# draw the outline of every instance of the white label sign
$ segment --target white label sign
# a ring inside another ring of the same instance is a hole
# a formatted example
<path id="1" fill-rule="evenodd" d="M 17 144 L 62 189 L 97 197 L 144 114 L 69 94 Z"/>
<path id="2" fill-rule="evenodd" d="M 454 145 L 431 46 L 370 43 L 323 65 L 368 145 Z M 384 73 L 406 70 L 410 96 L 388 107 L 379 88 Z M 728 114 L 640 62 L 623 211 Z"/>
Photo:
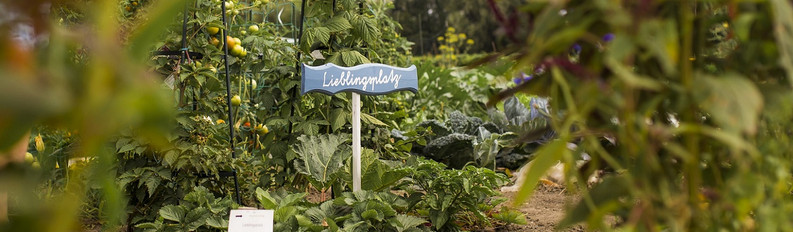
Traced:
<path id="1" fill-rule="evenodd" d="M 230 214 L 228 230 L 230 232 L 272 232 L 274 223 L 273 221 L 274 211 L 272 210 L 231 210 Z"/>

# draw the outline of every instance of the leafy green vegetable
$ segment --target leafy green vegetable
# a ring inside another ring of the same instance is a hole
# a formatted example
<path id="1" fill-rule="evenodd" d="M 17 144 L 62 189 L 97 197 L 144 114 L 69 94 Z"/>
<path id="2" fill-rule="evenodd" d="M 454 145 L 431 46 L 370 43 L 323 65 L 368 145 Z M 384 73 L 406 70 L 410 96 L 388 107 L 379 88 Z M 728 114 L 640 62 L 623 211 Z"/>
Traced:
<path id="1" fill-rule="evenodd" d="M 309 136 L 302 136 L 298 138 L 298 143 L 293 146 L 293 150 L 298 156 L 298 160 L 295 165 L 299 172 L 310 177 L 312 181 L 315 185 L 324 189 L 334 183 L 336 176 L 341 171 L 345 161 L 351 156 L 351 148 L 347 145 L 348 137 L 343 135 L 334 135 Z"/>

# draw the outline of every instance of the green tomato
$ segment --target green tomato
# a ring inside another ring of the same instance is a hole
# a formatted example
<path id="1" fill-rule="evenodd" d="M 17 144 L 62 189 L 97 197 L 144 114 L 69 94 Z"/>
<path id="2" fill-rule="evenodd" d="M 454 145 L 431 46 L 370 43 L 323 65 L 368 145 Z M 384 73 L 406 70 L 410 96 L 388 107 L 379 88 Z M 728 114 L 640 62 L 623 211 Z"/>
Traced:
<path id="1" fill-rule="evenodd" d="M 233 56 L 242 56 L 240 55 L 244 52 L 244 48 L 243 47 L 239 45 L 235 45 L 230 52 Z"/>
<path id="2" fill-rule="evenodd" d="M 210 35 L 214 35 L 218 33 L 220 29 L 217 27 L 206 27 L 207 31 Z"/>
<path id="3" fill-rule="evenodd" d="M 259 27 L 256 25 L 252 25 L 248 27 L 248 31 L 250 31 L 252 33 L 258 32 L 259 31 Z"/>
<path id="4" fill-rule="evenodd" d="M 235 106 L 240 106 L 241 104 L 241 97 L 238 95 L 234 95 L 231 100 L 232 105 Z"/>
<path id="5" fill-rule="evenodd" d="M 28 151 L 25 155 L 25 161 L 28 163 L 32 163 L 36 161 L 34 156 L 30 153 Z"/>

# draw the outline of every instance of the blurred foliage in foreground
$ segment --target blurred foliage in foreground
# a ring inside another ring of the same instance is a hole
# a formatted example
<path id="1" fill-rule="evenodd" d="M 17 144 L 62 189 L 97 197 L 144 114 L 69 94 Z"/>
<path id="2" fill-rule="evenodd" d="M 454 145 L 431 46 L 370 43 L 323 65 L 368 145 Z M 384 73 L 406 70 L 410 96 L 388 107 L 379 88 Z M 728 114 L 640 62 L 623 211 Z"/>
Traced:
<path id="1" fill-rule="evenodd" d="M 19 164 L 9 164 L 0 168 L 0 192 L 8 193 L 10 202 L 25 202 L 11 205 L 11 222 L 0 225 L 1 231 L 81 231 L 81 214 L 105 220 L 105 229 L 113 230 L 122 222 L 126 204 L 115 182 L 115 149 L 107 147 L 107 142 L 121 130 L 130 127 L 140 128 L 141 134 L 150 135 L 153 144 L 160 140 L 156 138 L 167 128 L 161 125 L 170 117 L 171 106 L 159 90 L 158 77 L 147 71 L 148 51 L 138 48 L 151 46 L 158 35 L 166 29 L 160 26 L 184 6 L 182 1 L 159 1 L 145 10 L 146 14 L 132 26 L 123 27 L 119 22 L 118 1 L 54 1 L 34 0 L 30 1 L 0 1 L 0 104 L 0 159 L 8 159 L 6 152 L 12 144 L 24 138 L 26 133 L 33 133 L 32 144 L 36 144 L 35 154 L 40 162 L 39 167 Z M 65 153 L 94 157 L 97 164 L 81 168 L 73 164 L 67 172 L 55 168 L 68 166 L 67 159 L 58 159 L 58 154 L 66 154 Z M 30 131 L 34 124 L 39 128 L 49 128 L 58 133 L 43 136 L 59 137 L 61 141 L 72 141 L 68 147 L 49 146 L 37 135 L 39 131 Z M 51 192 L 40 188 L 39 183 L 63 179 L 55 176 L 66 176 L 65 180 L 86 177 L 86 181 L 61 181 L 50 185 L 62 187 L 63 191 Z M 104 198 L 94 212 L 81 212 L 81 203 L 88 198 Z M 51 13 L 65 17 L 59 19 L 51 17 Z M 35 46 L 26 42 L 37 41 Z"/>
<path id="2" fill-rule="evenodd" d="M 584 221 L 592 229 L 606 229 L 612 226 L 633 231 L 793 231 L 793 222 L 789 217 L 793 211 L 792 179 L 793 93 L 793 8 L 788 0 L 755 1 L 619 1 L 597 0 L 563 1 L 532 1 L 515 12 L 497 8 L 491 0 L 495 14 L 513 45 L 493 58 L 506 56 L 518 61 L 509 76 L 515 76 L 520 72 L 535 73 L 533 79 L 495 96 L 490 105 L 520 91 L 551 98 L 552 123 L 560 138 L 540 148 L 519 198 L 525 200 L 531 194 L 540 175 L 559 160 L 571 166 L 586 151 L 594 160 L 579 169 L 570 168 L 568 178 L 581 180 L 598 169 L 607 173 L 599 184 L 587 189 L 583 180 L 567 187 L 580 189 L 584 198 L 569 211 L 561 227 Z M 568 142 L 580 143 L 577 150 L 571 151 L 564 146 Z"/>

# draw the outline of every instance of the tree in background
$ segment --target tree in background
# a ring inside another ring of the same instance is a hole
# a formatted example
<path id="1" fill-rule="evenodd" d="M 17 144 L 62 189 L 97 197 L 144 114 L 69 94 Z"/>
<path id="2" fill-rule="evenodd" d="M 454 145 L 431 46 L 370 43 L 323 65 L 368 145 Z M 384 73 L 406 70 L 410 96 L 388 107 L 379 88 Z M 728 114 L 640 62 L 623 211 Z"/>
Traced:
<path id="1" fill-rule="evenodd" d="M 445 34 L 448 27 L 454 27 L 458 33 L 465 33 L 471 39 L 477 43 L 470 46 L 470 52 L 474 53 L 491 52 L 499 50 L 507 44 L 506 40 L 499 36 L 501 32 L 496 30 L 500 27 L 497 20 L 493 15 L 487 1 L 467 1 L 463 3 L 454 1 L 438 0 L 394 0 L 394 8 L 390 13 L 403 27 L 402 35 L 415 43 L 413 50 L 415 54 L 421 55 L 431 53 L 437 54 L 442 52 L 438 50 L 439 44 L 436 38 Z M 504 9 L 516 9 L 524 0 L 503 0 L 497 4 Z M 513 10 L 512 15 L 516 14 Z"/>

